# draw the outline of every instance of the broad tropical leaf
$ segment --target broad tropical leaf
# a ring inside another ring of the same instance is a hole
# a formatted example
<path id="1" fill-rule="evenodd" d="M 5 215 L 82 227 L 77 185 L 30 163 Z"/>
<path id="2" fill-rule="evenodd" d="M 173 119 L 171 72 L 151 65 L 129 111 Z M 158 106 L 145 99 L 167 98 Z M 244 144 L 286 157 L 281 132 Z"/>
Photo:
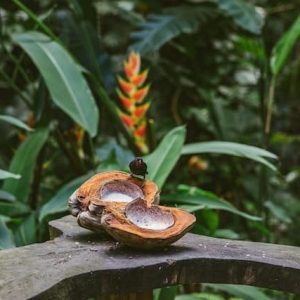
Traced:
<path id="1" fill-rule="evenodd" d="M 33 243 L 36 241 L 36 231 L 37 229 L 36 224 L 35 214 L 33 211 L 30 215 L 24 218 L 22 223 L 19 226 L 14 233 L 16 244 L 17 246 L 21 246 Z"/>
<path id="2" fill-rule="evenodd" d="M 75 190 L 85 181 L 90 177 L 93 175 L 89 173 L 85 175 L 75 179 L 71 181 L 62 187 L 53 198 L 52 198 L 44 205 L 42 207 L 40 211 L 39 217 L 39 221 L 41 221 L 47 216 L 53 214 L 67 211 L 67 205 L 68 199 Z"/>
<path id="3" fill-rule="evenodd" d="M 271 201 L 266 201 L 264 205 L 264 206 L 268 208 L 271 213 L 279 220 L 285 223 L 292 223 L 292 220 L 289 214 L 288 210 L 287 210 L 282 207 Z"/>
<path id="4" fill-rule="evenodd" d="M 168 133 L 163 139 L 156 149 L 149 155 L 144 158 L 148 165 L 149 179 L 153 180 L 157 184 L 159 188 L 161 188 L 177 162 L 180 156 L 184 142 L 186 133 L 186 129 L 183 125 L 175 128 Z"/>
<path id="5" fill-rule="evenodd" d="M 270 64 L 273 75 L 278 75 L 285 63 L 293 47 L 298 39 L 300 35 L 300 15 L 299 15 L 287 32 L 283 35 L 279 41 L 277 42 L 272 51 L 271 60 Z"/>
<path id="6" fill-rule="evenodd" d="M 17 150 L 11 162 L 9 170 L 14 173 L 18 173 L 22 176 L 20 180 L 16 181 L 11 179 L 6 179 L 3 186 L 4 190 L 12 194 L 16 197 L 18 201 L 25 202 L 29 194 L 30 190 L 30 186 L 32 179 L 36 160 L 40 151 L 44 145 L 48 137 L 48 129 L 43 128 L 39 128 L 32 133 L 28 135 L 27 139 L 21 145 Z"/>
<path id="7" fill-rule="evenodd" d="M 219 197 L 211 192 L 206 191 L 195 187 L 190 188 L 190 193 L 179 193 L 172 195 L 161 195 L 161 202 L 168 204 L 176 205 L 185 209 L 191 212 L 203 209 L 214 209 L 227 211 L 241 216 L 248 219 L 256 221 L 261 220 L 261 218 L 256 216 L 250 215 L 237 209 L 229 202 L 219 198 Z"/>
<path id="8" fill-rule="evenodd" d="M 15 201 L 11 202 L 7 201 L 2 201 L 2 199 L 1 198 L 0 205 L 0 210 L 1 214 L 12 217 L 16 216 L 20 216 L 26 214 L 27 214 L 30 212 L 30 208 L 28 206 L 21 202 Z"/>
<path id="9" fill-rule="evenodd" d="M 272 159 L 277 159 L 276 155 L 270 152 L 260 148 L 253 146 L 230 142 L 214 141 L 212 142 L 203 142 L 184 145 L 182 152 L 183 155 L 192 154 L 211 153 L 220 154 L 224 154 L 247 158 L 256 161 L 265 165 L 271 169 L 275 171 L 276 167 L 265 158 Z"/>
<path id="10" fill-rule="evenodd" d="M 19 128 L 23 129 L 27 131 L 32 131 L 33 129 L 28 126 L 24 123 L 16 118 L 6 115 L 0 115 L 0 121 L 3 121 L 11 124 Z"/>
<path id="11" fill-rule="evenodd" d="M 232 17 L 235 23 L 239 26 L 246 30 L 255 34 L 260 34 L 264 23 L 264 19 L 261 13 L 259 13 L 253 4 L 248 1 L 242 0 L 217 0 L 217 3 L 220 9 L 225 12 L 228 16 Z"/>
<path id="12" fill-rule="evenodd" d="M 6 225 L 5 220 L 3 220 L 0 216 L 0 250 L 3 249 L 15 247 L 15 243 L 14 242 L 13 237 L 10 231 Z"/>
<path id="13" fill-rule="evenodd" d="M 26 32 L 28 33 L 15 34 L 12 36 L 13 40 L 23 48 L 31 58 L 41 73 L 44 79 L 52 98 L 56 105 L 62 109 L 67 114 L 77 123 L 81 125 L 93 138 L 97 132 L 99 115 L 98 110 L 91 92 L 86 81 L 81 73 L 79 68 L 72 58 L 64 48 L 56 42 L 52 40 L 47 36 L 38 32 Z"/>
<path id="14" fill-rule="evenodd" d="M 0 201 L 14 202 L 16 200 L 15 196 L 3 190 L 0 190 Z"/>
<path id="15" fill-rule="evenodd" d="M 131 35 L 136 42 L 130 47 L 141 54 L 148 53 L 157 50 L 166 43 L 177 36 L 183 33 L 193 33 L 198 29 L 199 23 L 204 21 L 213 14 L 211 8 L 196 6 L 181 6 L 175 8 L 166 10 L 163 15 L 149 15 L 146 21 L 139 26 L 138 30 Z"/>
<path id="16" fill-rule="evenodd" d="M 12 173 L 4 170 L 0 169 L 0 180 L 7 179 L 7 178 L 20 179 L 21 177 L 21 175 Z"/>

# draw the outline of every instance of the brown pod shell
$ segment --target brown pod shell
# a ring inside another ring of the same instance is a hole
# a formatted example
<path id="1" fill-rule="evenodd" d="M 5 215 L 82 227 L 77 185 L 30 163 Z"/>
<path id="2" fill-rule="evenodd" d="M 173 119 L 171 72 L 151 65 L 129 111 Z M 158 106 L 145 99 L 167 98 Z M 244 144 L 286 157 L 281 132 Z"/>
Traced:
<path id="1" fill-rule="evenodd" d="M 127 203 L 138 198 L 143 198 L 149 204 L 159 202 L 159 193 L 157 185 L 153 182 L 149 180 L 142 180 L 132 176 L 126 172 L 116 171 L 110 171 L 97 174 L 86 181 L 72 194 L 68 202 L 70 213 L 77 218 L 78 224 L 83 227 L 96 231 L 100 231 L 101 227 L 100 220 L 104 207 L 113 203 Z"/>
<path id="2" fill-rule="evenodd" d="M 80 213 L 79 213 L 77 217 L 77 221 L 80 226 L 91 230 L 97 232 L 102 232 L 104 231 L 101 224 L 101 215 L 94 215 L 92 214 L 88 211 L 84 211 Z"/>
<path id="3" fill-rule="evenodd" d="M 121 207 L 114 205 L 107 206 L 102 214 L 101 223 L 106 232 L 118 241 L 131 247 L 145 249 L 161 248 L 173 243 L 182 237 L 185 233 L 191 229 L 196 220 L 195 216 L 180 209 L 155 205 L 147 205 L 147 203 L 141 199 L 138 199 L 128 204 L 127 204 L 125 208 L 123 203 Z"/>

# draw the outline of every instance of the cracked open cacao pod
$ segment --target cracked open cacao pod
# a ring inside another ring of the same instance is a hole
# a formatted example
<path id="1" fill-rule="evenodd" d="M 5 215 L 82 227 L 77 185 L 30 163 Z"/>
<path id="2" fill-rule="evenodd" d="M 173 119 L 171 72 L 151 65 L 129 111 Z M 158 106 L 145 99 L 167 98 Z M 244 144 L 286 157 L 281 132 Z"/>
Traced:
<path id="1" fill-rule="evenodd" d="M 150 180 L 144 180 L 134 177 L 127 173 L 118 171 L 111 171 L 97 174 L 85 182 L 73 193 L 69 199 L 69 208 L 72 215 L 76 217 L 79 225 L 94 231 L 106 232 L 118 241 L 130 246 L 137 248 L 144 248 L 148 249 L 153 248 L 163 247 L 176 241 L 190 229 L 196 220 L 194 216 L 180 209 L 168 207 L 158 206 L 159 198 L 159 193 L 156 184 Z"/>

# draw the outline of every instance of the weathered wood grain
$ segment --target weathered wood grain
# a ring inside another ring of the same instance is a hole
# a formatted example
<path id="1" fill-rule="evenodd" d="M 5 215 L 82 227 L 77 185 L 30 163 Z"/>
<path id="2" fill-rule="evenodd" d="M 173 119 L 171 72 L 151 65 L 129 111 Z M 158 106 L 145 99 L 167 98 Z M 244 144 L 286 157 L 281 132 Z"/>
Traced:
<path id="1" fill-rule="evenodd" d="M 154 252 L 145 252 L 129 249 L 103 236 L 93 233 L 78 226 L 75 218 L 68 216 L 50 223 L 50 230 L 53 240 L 40 244 L 35 244 L 19 248 L 0 251 L 0 300 L 17 299 L 82 299 L 107 294 L 142 292 L 154 288 L 178 284 L 206 282 L 216 283 L 247 284 L 292 292 L 300 294 L 300 249 L 296 247 L 212 238 L 190 234 L 186 235 L 172 246 L 166 249 Z"/>

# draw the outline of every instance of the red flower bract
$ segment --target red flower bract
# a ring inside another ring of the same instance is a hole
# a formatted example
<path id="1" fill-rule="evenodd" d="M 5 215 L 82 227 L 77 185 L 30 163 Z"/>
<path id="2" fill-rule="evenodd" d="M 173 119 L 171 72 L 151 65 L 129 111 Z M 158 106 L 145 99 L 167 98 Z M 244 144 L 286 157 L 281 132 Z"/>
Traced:
<path id="1" fill-rule="evenodd" d="M 144 154 L 148 153 L 147 137 L 147 123 L 146 114 L 151 104 L 149 100 L 145 100 L 150 88 L 150 84 L 144 85 L 148 74 L 148 69 L 141 71 L 141 59 L 139 53 L 131 52 L 128 57 L 128 60 L 124 61 L 123 65 L 124 69 L 125 79 L 120 76 L 118 76 L 119 89 L 116 90 L 118 96 L 122 105 L 122 110 L 119 111 L 119 115 L 124 124 L 132 135 L 135 143 L 139 150 Z"/>

